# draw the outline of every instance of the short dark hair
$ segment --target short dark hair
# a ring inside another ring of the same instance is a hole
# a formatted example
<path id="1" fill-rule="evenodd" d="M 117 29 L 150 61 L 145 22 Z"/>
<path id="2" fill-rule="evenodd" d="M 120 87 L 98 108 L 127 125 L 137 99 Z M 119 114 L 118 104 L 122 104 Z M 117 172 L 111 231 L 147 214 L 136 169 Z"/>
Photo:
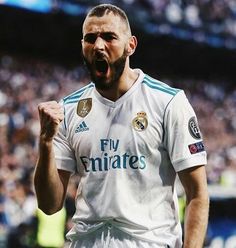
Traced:
<path id="1" fill-rule="evenodd" d="M 92 8 L 88 13 L 86 17 L 94 17 L 92 16 L 100 17 L 104 16 L 106 14 L 112 13 L 117 16 L 118 16 L 123 20 L 126 25 L 128 30 L 131 32 L 129 21 L 127 16 L 125 12 L 120 8 L 114 5 L 110 4 L 101 4 Z"/>

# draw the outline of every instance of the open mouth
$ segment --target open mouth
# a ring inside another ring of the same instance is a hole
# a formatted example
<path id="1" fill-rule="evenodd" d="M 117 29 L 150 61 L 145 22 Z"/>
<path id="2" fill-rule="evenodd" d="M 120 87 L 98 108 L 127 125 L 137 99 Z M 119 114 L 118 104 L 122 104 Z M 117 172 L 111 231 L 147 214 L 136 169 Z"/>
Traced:
<path id="1" fill-rule="evenodd" d="M 108 64 L 106 60 L 97 60 L 96 59 L 95 64 L 96 71 L 102 74 L 106 74 L 108 70 Z"/>

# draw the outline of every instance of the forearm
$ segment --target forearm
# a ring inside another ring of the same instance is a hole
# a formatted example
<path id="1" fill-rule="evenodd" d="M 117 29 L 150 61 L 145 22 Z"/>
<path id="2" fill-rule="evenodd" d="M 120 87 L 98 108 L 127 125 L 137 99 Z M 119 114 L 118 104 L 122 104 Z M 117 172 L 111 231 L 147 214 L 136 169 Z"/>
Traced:
<path id="1" fill-rule="evenodd" d="M 184 248 L 202 248 L 203 246 L 204 240 L 205 238 L 208 221 L 209 201 L 208 196 L 204 196 L 206 197 L 196 198 L 192 198 L 187 205 L 185 217 L 184 234 Z"/>
<path id="2" fill-rule="evenodd" d="M 39 157 L 36 166 L 34 177 L 34 182 L 37 199 L 39 208 L 43 211 L 48 214 L 52 214 L 58 211 L 62 207 L 64 198 L 64 188 L 57 169 L 56 166 L 53 149 L 52 148 L 52 142 L 45 142 L 40 138 L 39 147 Z"/>

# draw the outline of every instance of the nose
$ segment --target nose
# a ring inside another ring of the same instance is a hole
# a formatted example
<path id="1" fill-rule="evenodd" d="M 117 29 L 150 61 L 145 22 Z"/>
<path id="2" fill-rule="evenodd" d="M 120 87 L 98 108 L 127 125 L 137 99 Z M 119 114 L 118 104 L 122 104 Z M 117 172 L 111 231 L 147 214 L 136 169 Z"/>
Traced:
<path id="1" fill-rule="evenodd" d="M 103 50 L 105 46 L 104 40 L 100 37 L 98 36 L 94 44 L 94 49 L 97 50 Z"/>

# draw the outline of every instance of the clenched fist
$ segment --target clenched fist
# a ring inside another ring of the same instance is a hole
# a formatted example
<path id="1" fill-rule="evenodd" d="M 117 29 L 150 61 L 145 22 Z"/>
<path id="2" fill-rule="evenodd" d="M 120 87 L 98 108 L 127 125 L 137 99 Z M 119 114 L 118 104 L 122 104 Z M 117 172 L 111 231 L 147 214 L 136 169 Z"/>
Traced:
<path id="1" fill-rule="evenodd" d="M 39 104 L 38 107 L 40 121 L 41 129 L 40 134 L 41 138 L 45 141 L 51 141 L 58 131 L 60 122 L 64 119 L 64 112 L 63 108 L 60 104 L 55 101 L 47 101 L 49 102 L 44 102 Z"/>

